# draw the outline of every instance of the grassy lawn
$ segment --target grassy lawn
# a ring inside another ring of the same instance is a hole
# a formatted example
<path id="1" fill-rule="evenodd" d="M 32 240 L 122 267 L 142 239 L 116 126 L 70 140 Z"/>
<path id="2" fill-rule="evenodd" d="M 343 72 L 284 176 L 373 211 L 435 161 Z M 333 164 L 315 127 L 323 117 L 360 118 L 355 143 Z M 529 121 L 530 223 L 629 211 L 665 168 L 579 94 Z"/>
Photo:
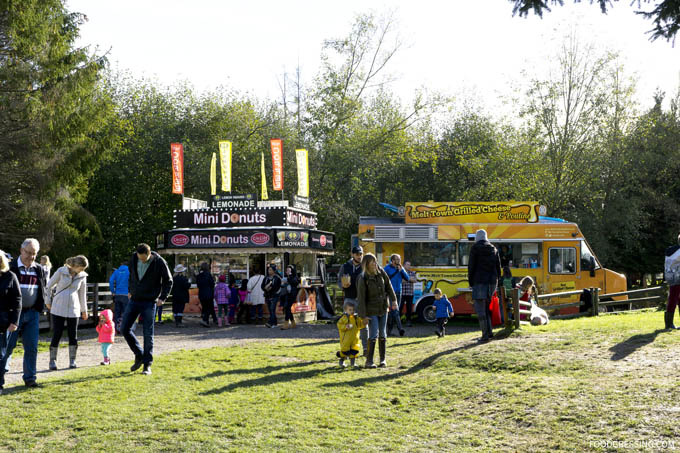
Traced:
<path id="1" fill-rule="evenodd" d="M 11 388 L 0 399 L 0 410 L 4 415 L 2 450 L 66 451 L 203 451 L 496 451 L 630 451 L 661 450 L 661 442 L 672 442 L 680 449 L 677 396 L 680 332 L 662 332 L 663 316 L 659 311 L 552 322 L 546 327 L 526 327 L 504 339 L 477 346 L 474 334 L 388 339 L 387 369 L 339 371 L 335 358 L 336 340 L 280 340 L 237 347 L 177 352 L 157 357 L 151 377 L 129 373 L 130 362 L 99 368 L 73 370 L 66 378 L 45 379 L 40 389 Z"/>

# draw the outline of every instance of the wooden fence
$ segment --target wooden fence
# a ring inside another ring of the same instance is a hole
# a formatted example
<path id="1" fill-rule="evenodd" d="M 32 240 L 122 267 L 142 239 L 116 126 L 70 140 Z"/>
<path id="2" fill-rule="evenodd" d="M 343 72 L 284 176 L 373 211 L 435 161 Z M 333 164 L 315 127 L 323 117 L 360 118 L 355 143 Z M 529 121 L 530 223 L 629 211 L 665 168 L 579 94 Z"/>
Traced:
<path id="1" fill-rule="evenodd" d="M 665 299 L 667 288 L 663 286 L 654 287 L 615 293 L 600 294 L 600 288 L 590 288 L 586 290 L 571 291 L 538 295 L 537 298 L 538 306 L 548 312 L 562 309 L 575 307 L 580 308 L 578 313 L 550 316 L 551 319 L 559 319 L 574 318 L 584 316 L 597 316 L 607 311 L 607 307 L 628 305 L 627 309 L 620 310 L 612 313 L 638 310 L 633 306 L 642 303 L 647 305 L 660 302 Z M 517 328 L 530 322 L 521 320 L 521 315 L 530 316 L 531 302 L 521 301 L 518 288 L 512 289 L 509 296 L 505 293 L 505 288 L 501 287 L 501 302 L 507 328 Z M 585 292 L 590 292 L 591 306 L 587 311 L 580 310 L 587 304 L 583 301 L 552 305 L 540 304 L 544 301 L 565 297 L 580 296 Z M 613 298 L 623 296 L 635 296 L 624 300 L 613 300 Z M 512 312 L 512 320 L 508 315 Z M 637 296 L 645 295 L 644 297 Z"/>

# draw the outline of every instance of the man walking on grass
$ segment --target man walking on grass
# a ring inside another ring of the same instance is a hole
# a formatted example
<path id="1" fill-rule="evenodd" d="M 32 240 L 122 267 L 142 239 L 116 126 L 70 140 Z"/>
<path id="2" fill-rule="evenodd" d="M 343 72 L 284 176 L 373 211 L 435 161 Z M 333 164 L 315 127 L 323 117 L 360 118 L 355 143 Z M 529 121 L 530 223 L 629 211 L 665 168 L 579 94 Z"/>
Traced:
<path id="1" fill-rule="evenodd" d="M 154 326 L 156 307 L 163 304 L 171 290 L 173 282 L 171 273 L 165 260 L 155 252 L 151 251 L 149 245 L 142 243 L 137 246 L 136 251 L 132 256 L 130 262 L 129 294 L 130 298 L 124 313 L 121 330 L 130 348 L 135 355 L 135 361 L 130 370 L 135 371 L 144 365 L 143 374 L 150 375 L 152 362 Z M 133 323 L 140 314 L 142 315 L 144 342 L 143 352 L 132 329 Z"/>
<path id="2" fill-rule="evenodd" d="M 8 333 L 7 342 L 7 348 L 4 360 L 0 361 L 0 394 L 4 383 L 4 376 L 8 362 L 17 343 L 19 336 L 21 336 L 24 353 L 23 358 L 23 379 L 26 387 L 37 387 L 36 377 L 37 373 L 37 361 L 39 330 L 39 316 L 44 309 L 47 296 L 46 289 L 46 277 L 42 266 L 34 261 L 41 247 L 36 239 L 30 238 L 22 242 L 19 258 L 9 264 L 10 269 L 17 277 L 21 293 L 22 307 L 18 322 L 17 329 Z"/>

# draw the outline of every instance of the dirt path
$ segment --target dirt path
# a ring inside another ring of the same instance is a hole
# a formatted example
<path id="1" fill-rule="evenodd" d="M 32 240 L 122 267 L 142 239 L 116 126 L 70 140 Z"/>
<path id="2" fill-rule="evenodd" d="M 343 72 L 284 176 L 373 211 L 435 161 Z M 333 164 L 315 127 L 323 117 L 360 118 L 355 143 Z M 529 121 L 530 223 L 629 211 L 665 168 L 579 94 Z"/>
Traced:
<path id="1" fill-rule="evenodd" d="M 270 329 L 262 325 L 239 325 L 222 328 L 215 327 L 204 328 L 199 325 L 199 318 L 188 318 L 185 322 L 186 328 L 177 328 L 171 323 L 155 326 L 154 347 L 154 357 L 181 349 L 190 350 L 210 348 L 217 346 L 229 347 L 251 342 L 265 342 L 275 339 L 322 340 L 337 341 L 337 328 L 332 324 L 300 324 L 296 329 L 284 330 L 277 328 Z M 79 334 L 79 344 L 77 363 L 79 368 L 92 367 L 99 367 L 102 359 L 101 351 L 94 329 L 80 329 Z M 37 361 L 38 381 L 48 378 L 59 377 L 71 371 L 68 367 L 68 357 L 67 338 L 65 333 L 61 343 L 57 362 L 59 370 L 55 371 L 48 371 L 49 352 L 39 352 Z M 116 342 L 110 351 L 112 362 L 130 361 L 134 360 L 134 356 L 121 335 L 116 335 Z M 5 375 L 6 385 L 22 384 L 22 357 L 18 356 L 12 360 L 10 372 Z M 420 337 L 433 334 L 433 326 L 416 325 L 406 329 L 406 337 Z M 136 335 L 143 346 L 142 327 L 138 326 Z M 40 342 L 49 342 L 50 338 L 41 334 Z M 462 332 L 472 330 L 467 328 L 460 328 Z"/>

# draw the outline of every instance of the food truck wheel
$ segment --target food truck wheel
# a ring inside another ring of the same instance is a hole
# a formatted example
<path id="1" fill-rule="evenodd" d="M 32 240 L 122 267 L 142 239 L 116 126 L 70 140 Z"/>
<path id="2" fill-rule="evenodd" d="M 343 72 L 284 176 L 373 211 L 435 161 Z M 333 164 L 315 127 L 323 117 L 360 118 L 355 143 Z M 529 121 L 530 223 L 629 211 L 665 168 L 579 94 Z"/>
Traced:
<path id="1" fill-rule="evenodd" d="M 434 323 L 436 320 L 436 310 L 433 304 L 434 297 L 427 297 L 422 299 L 418 303 L 417 308 L 417 312 L 419 320 L 423 322 Z"/>

